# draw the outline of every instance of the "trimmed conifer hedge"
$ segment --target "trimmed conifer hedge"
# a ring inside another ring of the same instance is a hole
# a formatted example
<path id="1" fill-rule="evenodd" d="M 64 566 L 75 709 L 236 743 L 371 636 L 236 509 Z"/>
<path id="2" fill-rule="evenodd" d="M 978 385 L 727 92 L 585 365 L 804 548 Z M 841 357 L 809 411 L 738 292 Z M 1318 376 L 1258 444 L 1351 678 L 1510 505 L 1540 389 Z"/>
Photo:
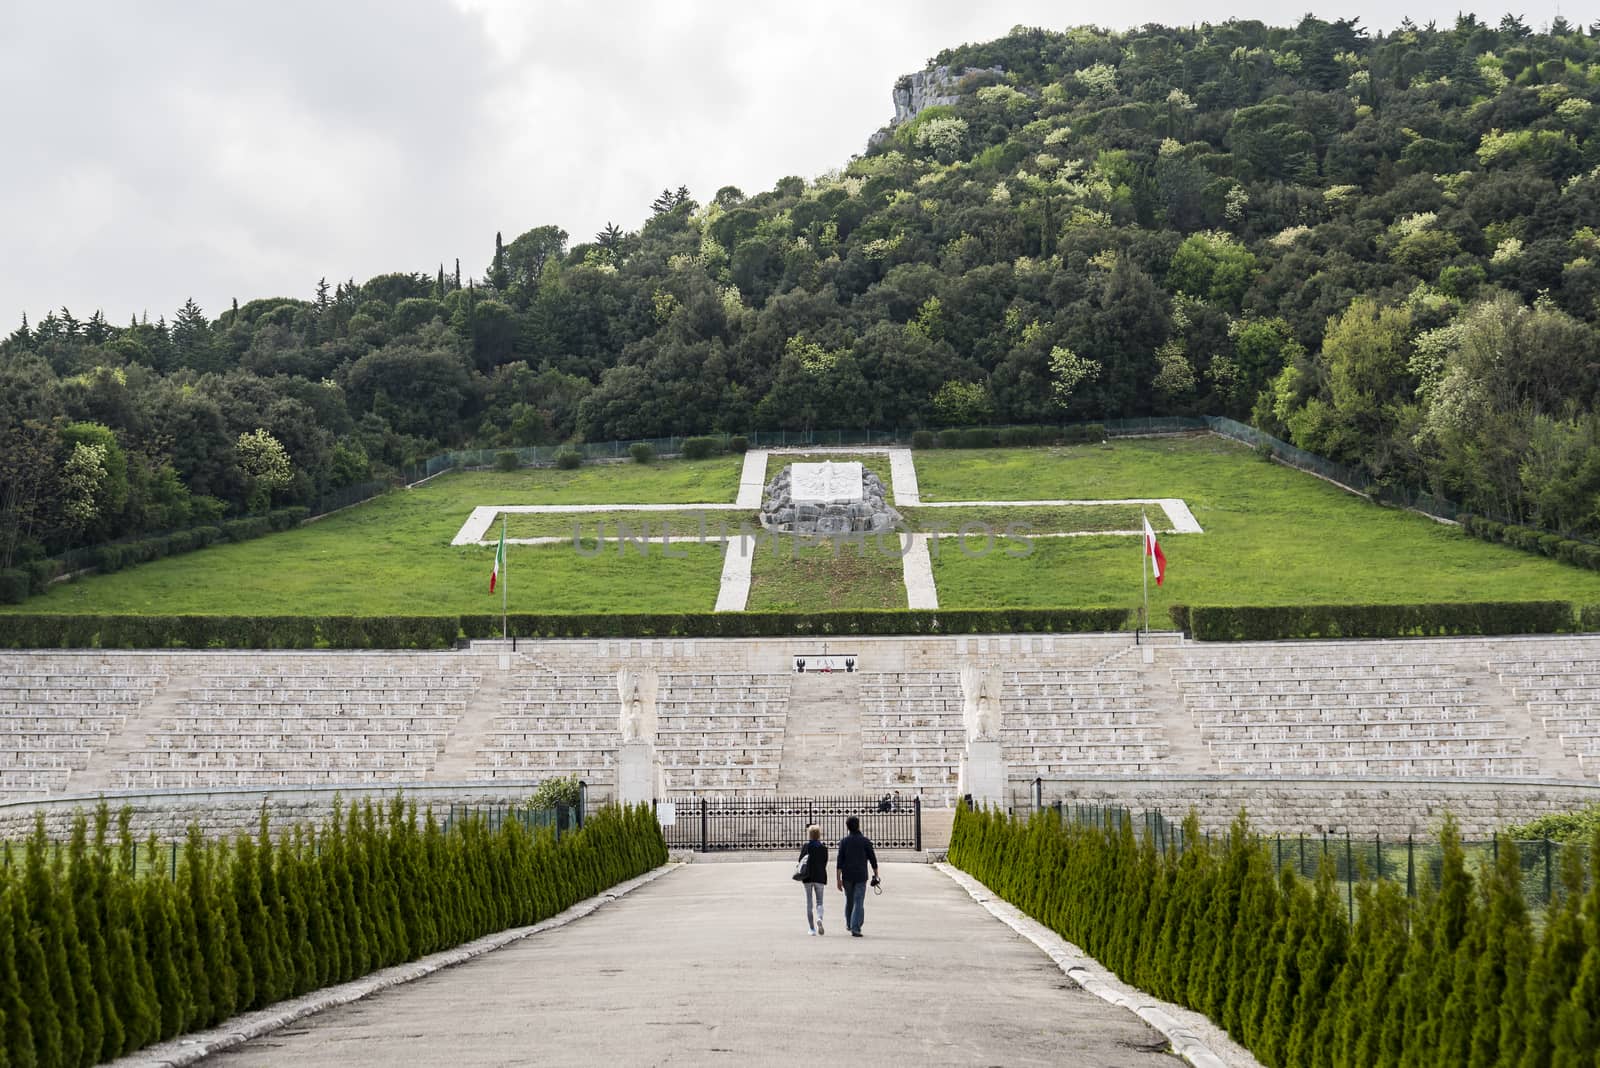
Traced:
<path id="1" fill-rule="evenodd" d="M 1275 640 L 1315 638 L 1369 638 L 1566 633 L 1577 628 L 1579 616 L 1573 603 L 1562 601 L 1515 602 L 1251 606 L 1173 606 L 1170 611 L 1175 625 L 1196 639 L 1214 641 Z"/>
<path id="2" fill-rule="evenodd" d="M 1500 841 L 1492 866 L 1470 875 L 1454 824 L 1445 823 L 1439 885 L 1410 900 L 1392 880 L 1355 886 L 1353 925 L 1329 863 L 1312 884 L 1274 866 L 1242 815 L 1226 838 L 1207 842 L 1189 818 L 1186 851 L 1159 850 L 1148 837 L 1141 843 L 1126 822 L 1115 830 L 1060 823 L 1048 809 L 1027 821 L 961 808 L 956 818 L 948 859 L 994 892 L 1089 953 L 1124 980 L 1158 997 L 1202 1011 L 1268 1066 L 1406 1065 L 1591 1065 L 1600 1046 L 1600 831 L 1591 842 L 1587 892 L 1580 850 L 1563 850 L 1562 893 L 1536 927 L 1525 904 L 1515 843 Z"/>
<path id="3" fill-rule="evenodd" d="M 138 875 L 137 850 L 124 815 L 114 842 L 107 808 L 101 805 L 92 832 L 80 814 L 64 857 L 50 862 L 41 819 L 22 860 L 0 872 L 0 1065 L 93 1065 L 253 1009 L 445 949 L 496 931 L 533 924 L 668 859 L 659 827 L 647 806 L 601 809 L 579 830 L 557 838 L 510 820 L 492 831 L 480 818 L 460 821 L 448 831 L 398 798 L 386 808 L 351 807 L 317 828 L 299 827 L 272 838 L 264 818 L 259 834 L 212 844 L 192 829 L 173 877 Z"/>
<path id="4" fill-rule="evenodd" d="M 1061 608 L 864 610 L 817 612 L 631 613 L 512 613 L 508 619 L 510 632 L 520 637 L 737 637 L 855 635 L 900 635 L 1103 632 L 1122 629 L 1131 618 L 1131 609 L 1124 607 Z M 467 638 L 498 638 L 501 633 L 501 615 L 469 615 L 461 617 L 462 631 Z"/>
<path id="5" fill-rule="evenodd" d="M 377 616 L 371 617 L 184 615 L 171 616 L 31 614 L 0 614 L 0 648 L 109 648 L 142 649 L 171 648 L 288 649 L 328 647 L 401 649 L 450 647 L 460 634 L 460 618 L 453 616 Z"/>

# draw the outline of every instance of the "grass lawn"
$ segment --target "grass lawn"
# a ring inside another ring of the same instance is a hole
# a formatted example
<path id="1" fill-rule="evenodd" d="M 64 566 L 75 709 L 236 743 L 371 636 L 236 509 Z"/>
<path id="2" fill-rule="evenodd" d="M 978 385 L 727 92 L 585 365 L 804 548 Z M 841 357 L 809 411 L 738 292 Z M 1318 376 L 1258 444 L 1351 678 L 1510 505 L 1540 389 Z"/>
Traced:
<path id="1" fill-rule="evenodd" d="M 597 538 L 603 523 L 605 538 L 620 537 L 624 526 L 629 537 L 646 536 L 655 540 L 663 535 L 697 537 L 703 532 L 707 538 L 737 534 L 742 527 L 752 533 L 761 528 L 756 510 L 736 510 L 608 511 L 602 506 L 594 511 L 579 513 L 531 514 L 510 513 L 506 517 L 506 533 L 509 538 L 524 538 L 553 536 L 573 538 L 575 527 L 580 538 Z M 498 523 L 487 533 L 490 538 L 498 537 L 499 527 Z"/>
<path id="2" fill-rule="evenodd" d="M 998 538 L 1008 528 L 1019 533 L 1054 533 L 1088 531 L 1139 530 L 1141 522 L 1141 507 L 1137 505 L 1093 505 L 1089 506 L 1028 506 L 1000 507 L 986 506 L 929 508 L 913 506 L 899 509 L 913 530 L 957 534 L 966 525 L 970 531 L 992 530 Z M 1166 515 L 1158 506 L 1146 510 L 1154 512 L 1151 522 L 1159 531 L 1167 525 Z"/>
<path id="3" fill-rule="evenodd" d="M 821 611 L 833 609 L 905 608 L 907 604 L 901 559 L 896 552 L 881 550 L 872 537 L 861 543 L 849 541 L 830 542 L 812 543 L 786 537 L 758 540 L 747 609 L 753 611 Z"/>
<path id="4" fill-rule="evenodd" d="M 217 546 L 110 574 L 63 584 L 6 611 L 87 613 L 350 614 L 442 614 L 495 610 L 486 589 L 494 548 L 449 545 L 473 507 L 486 504 L 731 502 L 736 494 L 740 459 L 723 456 L 712 460 L 587 466 L 570 472 L 551 469 L 446 474 L 416 489 L 395 492 L 283 533 L 235 545 Z M 651 558 L 581 557 L 569 546 L 509 547 L 509 568 L 519 610 L 650 611 L 711 610 L 720 584 L 721 547 L 687 546 L 688 559 L 660 559 L 660 546 L 651 546 Z"/>
<path id="5" fill-rule="evenodd" d="M 1257 458 L 1244 447 L 1211 435 L 1114 441 L 1111 447 L 1085 446 L 1028 450 L 927 451 L 916 454 L 923 499 L 1182 497 L 1206 533 L 1162 538 L 1170 572 L 1163 587 L 1150 586 L 1152 624 L 1167 626 L 1169 604 L 1391 603 L 1554 599 L 1600 602 L 1600 574 L 1464 536 L 1458 529 L 1409 512 L 1379 507 L 1310 476 Z M 933 565 L 941 605 L 954 608 L 1011 605 L 1134 605 L 1139 601 L 1142 558 L 1138 537 L 1090 537 L 1035 540 L 1032 555 L 1018 560 L 1011 542 L 998 542 L 991 553 L 959 552 L 954 539 L 939 539 Z"/>

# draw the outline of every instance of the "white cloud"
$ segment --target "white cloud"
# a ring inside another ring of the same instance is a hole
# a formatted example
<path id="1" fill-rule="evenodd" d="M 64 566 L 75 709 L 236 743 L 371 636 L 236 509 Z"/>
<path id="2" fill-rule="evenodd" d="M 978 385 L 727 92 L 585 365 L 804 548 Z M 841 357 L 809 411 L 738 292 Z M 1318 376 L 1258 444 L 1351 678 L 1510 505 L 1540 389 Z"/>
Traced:
<path id="1" fill-rule="evenodd" d="M 658 190 L 685 184 L 702 202 L 727 183 L 755 193 L 788 173 L 810 177 L 842 165 L 891 114 L 891 83 L 945 47 L 1001 36 L 1014 24 L 1048 26 L 1299 17 L 1263 0 L 1194 5 L 1138 0 L 1115 10 L 1024 0 L 1000 8 L 956 0 L 888 4 L 830 1 L 784 6 L 724 0 L 682 4 L 596 0 L 416 0 L 190 5 L 101 0 L 71 5 L 15 5 L 0 17 L 0 121 L 8 136 L 0 174 L 0 332 L 24 309 L 34 318 L 63 303 L 81 315 L 98 306 L 115 322 L 137 312 L 169 315 L 190 295 L 213 315 L 235 296 L 310 295 L 318 277 L 359 279 L 390 270 L 423 270 L 459 256 L 467 274 L 484 271 L 497 229 L 509 240 L 529 227 L 553 222 L 585 241 L 606 221 L 636 229 Z M 1360 0 L 1322 17 L 1362 16 L 1365 26 L 1392 26 L 1403 13 Z M 1426 0 L 1410 12 L 1416 21 L 1453 22 L 1457 4 Z M 1556 0 L 1543 0 L 1528 21 L 1548 21 Z"/>

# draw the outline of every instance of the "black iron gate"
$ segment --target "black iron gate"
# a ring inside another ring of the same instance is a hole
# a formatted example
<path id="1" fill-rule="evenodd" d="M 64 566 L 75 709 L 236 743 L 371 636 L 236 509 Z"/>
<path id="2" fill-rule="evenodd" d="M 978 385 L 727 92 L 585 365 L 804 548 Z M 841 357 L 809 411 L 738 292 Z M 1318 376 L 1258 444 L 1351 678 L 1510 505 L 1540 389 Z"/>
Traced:
<path id="1" fill-rule="evenodd" d="M 733 797 L 689 796 L 665 799 L 672 804 L 672 823 L 662 825 L 668 847 L 701 851 L 738 850 L 797 850 L 807 839 L 807 830 L 813 823 L 821 827 L 823 841 L 831 846 L 846 834 L 845 818 L 858 815 L 862 830 L 878 849 L 922 849 L 920 797 L 906 800 L 863 797 Z"/>

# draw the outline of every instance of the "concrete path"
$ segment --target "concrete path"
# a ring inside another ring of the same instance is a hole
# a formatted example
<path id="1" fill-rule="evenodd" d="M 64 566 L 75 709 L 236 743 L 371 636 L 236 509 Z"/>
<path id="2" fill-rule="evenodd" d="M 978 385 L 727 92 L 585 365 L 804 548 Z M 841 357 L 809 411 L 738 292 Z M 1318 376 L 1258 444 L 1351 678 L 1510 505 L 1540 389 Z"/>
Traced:
<path id="1" fill-rule="evenodd" d="M 895 505 L 907 506 L 920 504 L 920 490 L 913 455 L 911 449 L 891 449 L 889 453 L 892 489 Z"/>
<path id="2" fill-rule="evenodd" d="M 741 535 L 728 538 L 718 594 L 714 609 L 718 612 L 743 611 L 747 604 L 752 578 L 753 559 L 756 551 L 756 538 L 750 535 Z"/>
<path id="3" fill-rule="evenodd" d="M 936 584 L 933 575 L 927 534 L 904 533 L 900 535 L 903 580 L 907 593 L 907 607 L 911 609 L 935 609 L 939 607 Z"/>
<path id="4" fill-rule="evenodd" d="M 842 894 L 826 891 L 826 937 L 807 936 L 799 890 L 785 861 L 687 865 L 563 929 L 539 935 L 424 979 L 313 1017 L 209 1059 L 218 1066 L 332 1065 L 383 1068 L 409 1064 L 490 1065 L 534 1064 L 674 1065 L 780 1063 L 843 1058 L 864 1064 L 1173 1066 L 1166 1039 L 1126 1010 L 1112 1007 L 1066 979 L 1051 959 L 990 916 L 950 879 L 926 864 L 885 864 L 885 894 L 867 899 L 865 938 L 852 939 L 842 930 Z"/>
<path id="5" fill-rule="evenodd" d="M 767 450 L 748 450 L 744 455 L 736 503 L 740 508 L 757 509 L 761 508 L 763 491 L 765 486 L 768 455 Z"/>

